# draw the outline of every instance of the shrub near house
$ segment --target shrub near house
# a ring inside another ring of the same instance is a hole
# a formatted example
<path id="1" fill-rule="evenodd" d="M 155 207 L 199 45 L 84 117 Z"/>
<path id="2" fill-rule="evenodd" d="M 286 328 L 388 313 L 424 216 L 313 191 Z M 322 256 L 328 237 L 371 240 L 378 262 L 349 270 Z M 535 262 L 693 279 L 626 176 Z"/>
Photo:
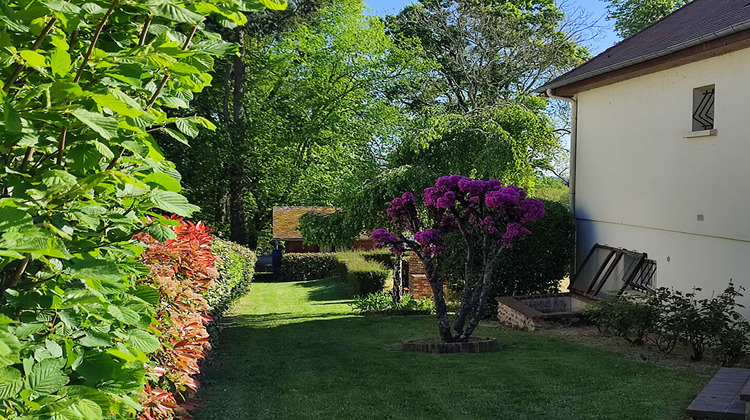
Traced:
<path id="1" fill-rule="evenodd" d="M 699 289 L 686 293 L 666 288 L 660 288 L 644 296 L 624 295 L 610 301 L 595 303 L 586 308 L 585 312 L 596 324 L 602 332 L 615 334 L 634 345 L 640 345 L 648 341 L 653 342 L 661 351 L 669 353 L 680 343 L 686 344 L 689 349 L 691 360 L 702 360 L 706 350 L 710 350 L 724 366 L 733 366 L 750 352 L 750 325 L 738 311 L 737 299 L 741 294 L 731 281 L 725 291 L 711 298 L 697 299 L 696 294 Z"/>

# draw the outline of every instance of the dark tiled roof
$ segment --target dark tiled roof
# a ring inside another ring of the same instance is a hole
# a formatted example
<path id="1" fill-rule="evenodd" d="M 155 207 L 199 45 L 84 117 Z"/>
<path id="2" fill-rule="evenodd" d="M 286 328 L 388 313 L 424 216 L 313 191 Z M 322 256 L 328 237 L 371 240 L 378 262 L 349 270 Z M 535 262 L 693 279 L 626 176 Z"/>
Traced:
<path id="1" fill-rule="evenodd" d="M 720 38 L 750 28 L 750 0 L 694 0 L 676 11 L 610 48 L 589 61 L 539 88 L 536 92 L 543 92 L 549 88 L 556 88 L 612 71 L 688 48 L 710 40 Z"/>

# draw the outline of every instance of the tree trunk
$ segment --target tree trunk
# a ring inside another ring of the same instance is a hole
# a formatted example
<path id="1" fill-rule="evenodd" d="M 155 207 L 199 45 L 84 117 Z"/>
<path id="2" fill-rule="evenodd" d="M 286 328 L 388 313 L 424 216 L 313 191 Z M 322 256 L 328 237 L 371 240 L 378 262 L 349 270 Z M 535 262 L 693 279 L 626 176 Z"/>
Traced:
<path id="1" fill-rule="evenodd" d="M 447 311 L 447 305 L 446 305 L 443 285 L 439 278 L 436 261 L 433 258 L 425 256 L 422 261 L 423 266 L 425 270 L 426 276 L 431 287 L 433 294 L 436 307 L 436 316 L 440 337 L 443 342 L 450 342 L 455 341 L 451 329 Z"/>
<path id="2" fill-rule="evenodd" d="M 243 245 L 248 245 L 248 237 L 244 199 L 245 193 L 243 169 L 239 158 L 235 158 L 231 164 L 230 170 L 229 203 L 230 240 Z"/>
<path id="3" fill-rule="evenodd" d="M 404 270 L 403 268 L 404 262 L 402 256 L 399 254 L 394 254 L 394 278 L 393 295 L 393 299 L 394 303 L 398 303 L 402 300 Z"/>
<path id="4" fill-rule="evenodd" d="M 247 246 L 248 240 L 245 206 L 245 180 L 243 163 L 241 155 L 231 157 L 229 172 L 229 206 L 230 240 Z M 244 43 L 245 39 L 244 31 L 239 29 L 237 42 L 240 46 L 239 54 L 234 57 L 233 70 L 234 77 L 233 96 L 233 123 L 228 126 L 232 129 L 229 133 L 234 150 L 241 150 L 240 143 L 244 142 L 245 126 L 245 109 L 244 105 L 245 71 L 244 55 L 245 51 Z"/>

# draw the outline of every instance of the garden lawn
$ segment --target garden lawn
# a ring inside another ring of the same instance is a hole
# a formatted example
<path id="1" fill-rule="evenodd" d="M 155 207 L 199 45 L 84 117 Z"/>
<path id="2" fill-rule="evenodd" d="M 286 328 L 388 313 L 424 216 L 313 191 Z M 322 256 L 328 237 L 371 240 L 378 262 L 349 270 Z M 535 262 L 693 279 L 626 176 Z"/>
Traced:
<path id="1" fill-rule="evenodd" d="M 198 395 L 206 405 L 196 413 L 196 419 L 416 419 L 424 418 L 461 419 L 683 419 L 685 408 L 706 382 L 706 378 L 688 370 L 656 367 L 544 334 L 506 331 L 479 327 L 474 335 L 497 337 L 502 349 L 496 353 L 439 355 L 401 352 L 399 342 L 404 339 L 437 336 L 437 330 L 433 316 L 365 317 L 354 314 L 348 304 L 350 296 L 335 278 L 305 282 L 275 283 L 254 283 L 251 292 L 239 302 L 222 333 L 203 388 Z"/>

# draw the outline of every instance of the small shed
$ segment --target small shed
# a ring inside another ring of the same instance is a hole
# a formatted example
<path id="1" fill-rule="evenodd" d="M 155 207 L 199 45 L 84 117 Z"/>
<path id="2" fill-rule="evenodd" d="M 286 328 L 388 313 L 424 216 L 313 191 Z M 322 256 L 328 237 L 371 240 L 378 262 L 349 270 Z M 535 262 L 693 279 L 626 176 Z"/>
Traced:
<path id="1" fill-rule="evenodd" d="M 317 245 L 315 244 L 305 244 L 299 229 L 300 224 L 299 219 L 302 215 L 309 213 L 314 213 L 324 215 L 334 214 L 338 208 L 325 206 L 278 206 L 273 208 L 273 238 L 277 245 L 277 249 L 279 244 L 284 241 L 286 253 L 304 253 L 327 252 L 334 251 L 331 247 Z M 362 236 L 354 242 L 352 249 L 369 250 L 373 249 L 373 241 L 366 236 Z"/>

